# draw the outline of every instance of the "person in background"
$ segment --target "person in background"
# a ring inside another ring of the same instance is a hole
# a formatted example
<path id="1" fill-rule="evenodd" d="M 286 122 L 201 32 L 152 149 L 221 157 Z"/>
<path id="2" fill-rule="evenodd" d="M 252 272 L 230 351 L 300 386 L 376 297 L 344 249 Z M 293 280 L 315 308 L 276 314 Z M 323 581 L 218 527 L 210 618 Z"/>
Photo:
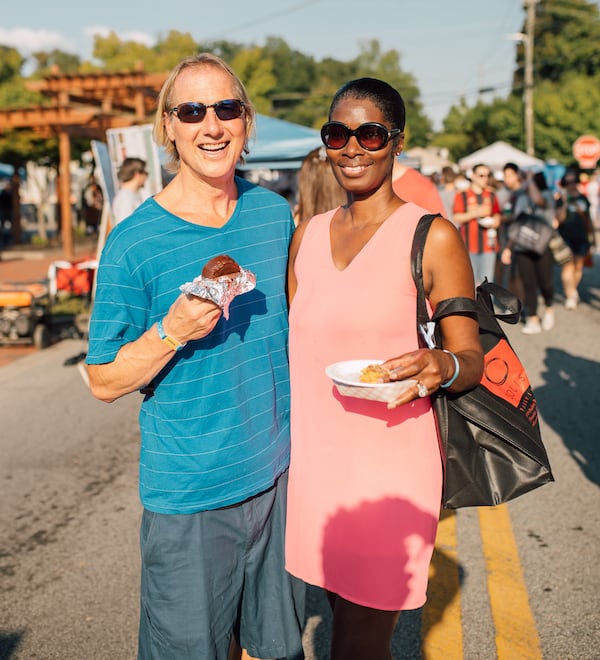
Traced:
<path id="1" fill-rule="evenodd" d="M 316 214 L 335 207 L 344 203 L 346 198 L 345 193 L 333 175 L 326 153 L 325 148 L 321 146 L 311 151 L 304 159 L 298 174 L 298 184 L 297 203 L 294 213 L 294 218 L 296 225 Z"/>
<path id="2" fill-rule="evenodd" d="M 590 203 L 586 196 L 578 190 L 578 177 L 576 171 L 568 170 L 561 179 L 561 186 L 564 192 L 557 201 L 556 215 L 558 222 L 558 231 L 573 252 L 573 260 L 562 266 L 561 277 L 565 298 L 565 309 L 570 310 L 576 309 L 580 298 L 578 289 L 583 276 L 584 263 L 587 255 L 595 244 L 595 234 L 593 225 L 590 215 Z"/>
<path id="3" fill-rule="evenodd" d="M 551 330 L 555 324 L 555 316 L 553 308 L 554 296 L 554 261 L 549 245 L 541 256 L 531 251 L 520 250 L 512 246 L 510 240 L 502 251 L 501 260 L 507 265 L 511 264 L 514 258 L 518 272 L 524 291 L 524 313 L 526 320 L 521 332 L 528 335 L 539 334 L 542 330 Z M 521 189 L 515 200 L 513 211 L 516 223 L 520 213 L 534 214 L 548 223 L 553 228 L 555 216 L 553 193 L 548 188 L 543 172 L 528 172 L 526 176 L 526 185 Z M 541 293 L 544 303 L 544 311 L 540 322 L 538 311 L 538 297 Z"/>
<path id="4" fill-rule="evenodd" d="M 453 209 L 454 199 L 456 192 L 456 188 L 455 184 L 456 178 L 456 173 L 451 166 L 444 166 L 441 171 L 440 184 L 438 187 L 440 197 L 444 206 L 444 216 L 453 222 Z"/>
<path id="5" fill-rule="evenodd" d="M 396 158 L 394 161 L 392 179 L 393 188 L 396 195 L 405 201 L 409 201 L 419 205 L 426 209 L 430 213 L 441 214 L 443 217 L 445 213 L 444 205 L 437 188 L 431 180 L 416 170 L 403 164 Z"/>
<path id="6" fill-rule="evenodd" d="M 81 206 L 87 235 L 97 234 L 101 220 L 104 198 L 101 187 L 96 180 L 93 174 L 91 174 L 82 192 Z"/>
<path id="7" fill-rule="evenodd" d="M 513 219 L 513 211 L 516 199 L 522 189 L 524 182 L 523 176 L 517 164 L 508 161 L 503 168 L 503 192 L 497 196 L 501 202 L 502 222 L 498 232 L 500 244 L 500 256 L 508 243 L 508 228 Z M 523 285 L 519 276 L 515 258 L 511 258 L 510 263 L 503 263 L 506 259 L 499 258 L 497 262 L 497 272 L 499 276 L 497 282 L 508 288 L 520 301 L 524 301 L 525 295 Z"/>
<path id="8" fill-rule="evenodd" d="M 292 444 L 286 536 L 286 565 L 292 574 L 325 590 L 333 610 L 331 660 L 382 660 L 391 658 L 390 642 L 401 611 L 423 606 L 440 509 L 442 481 L 442 465 L 430 396 L 441 386 L 457 392 L 477 385 L 484 365 L 476 320 L 466 316 L 451 316 L 441 321 L 444 345 L 450 352 L 418 348 L 416 324 L 416 290 L 410 267 L 412 240 L 417 222 L 429 209 L 401 199 L 393 190 L 392 169 L 404 143 L 405 105 L 399 93 L 384 81 L 366 77 L 347 83 L 333 97 L 328 121 L 320 130 L 335 177 L 346 192 L 347 203 L 299 224 L 290 249 L 288 284 L 290 303 L 290 366 L 292 402 Z M 452 223 L 441 216 L 433 221 L 425 247 L 423 263 L 426 294 L 433 309 L 442 300 L 455 296 L 474 297 L 473 273 L 464 244 Z M 409 386 L 390 403 L 341 396 L 326 374 L 325 367 L 339 361 L 366 357 L 383 360 L 393 380 L 410 380 Z"/>
<path id="9" fill-rule="evenodd" d="M 142 203 L 143 199 L 141 191 L 146 182 L 148 173 L 146 169 L 146 163 L 143 159 L 135 157 L 128 157 L 123 160 L 118 173 L 119 189 L 114 198 L 111 207 L 113 223 L 114 226 L 133 213 L 138 206 Z"/>
<path id="10" fill-rule="evenodd" d="M 453 207 L 453 219 L 458 228 L 468 250 L 474 273 L 476 285 L 481 283 L 486 277 L 489 282 L 494 282 L 497 255 L 499 250 L 498 231 L 501 220 L 501 212 L 496 195 L 488 186 L 488 182 L 491 176 L 490 168 L 483 164 L 477 164 L 472 168 L 471 184 L 467 190 L 456 192 Z"/>
<path id="11" fill-rule="evenodd" d="M 240 645 L 257 658 L 302 658 L 303 585 L 284 571 L 284 530 L 289 452 L 289 376 L 287 354 L 288 318 L 285 278 L 289 245 L 294 226 L 290 206 L 282 196 L 234 176 L 254 129 L 255 111 L 240 80 L 226 62 L 211 54 L 203 53 L 181 60 L 166 79 L 158 99 L 154 128 L 155 142 L 164 149 L 176 174 L 165 188 L 147 200 L 110 232 L 100 260 L 86 362 L 92 394 L 106 403 L 138 390 L 143 396 L 139 418 L 141 437 L 139 485 L 143 511 L 140 534 L 141 566 L 139 660 L 230 660 L 241 655 Z M 213 257 L 226 254 L 256 276 L 256 288 L 232 300 L 228 318 L 214 302 L 181 292 L 180 286 L 195 279 Z"/>

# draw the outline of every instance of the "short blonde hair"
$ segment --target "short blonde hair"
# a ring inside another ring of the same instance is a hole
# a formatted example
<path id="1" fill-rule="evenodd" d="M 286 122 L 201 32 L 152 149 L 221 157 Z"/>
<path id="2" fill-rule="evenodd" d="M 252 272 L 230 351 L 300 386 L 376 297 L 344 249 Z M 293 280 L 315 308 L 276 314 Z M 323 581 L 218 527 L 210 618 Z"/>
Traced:
<path id="1" fill-rule="evenodd" d="M 174 172 L 178 172 L 180 164 L 180 158 L 175 143 L 169 139 L 165 126 L 165 117 L 173 107 L 172 96 L 174 84 L 181 73 L 188 68 L 214 67 L 223 71 L 232 78 L 234 89 L 234 97 L 244 102 L 244 115 L 246 127 L 246 138 L 243 153 L 249 153 L 248 142 L 255 132 L 255 109 L 242 82 L 230 66 L 223 60 L 217 56 L 210 53 L 201 53 L 183 59 L 171 72 L 162 87 L 158 99 L 153 131 L 155 142 L 164 148 L 169 158 L 165 169 Z M 244 163 L 243 156 L 239 160 Z"/>

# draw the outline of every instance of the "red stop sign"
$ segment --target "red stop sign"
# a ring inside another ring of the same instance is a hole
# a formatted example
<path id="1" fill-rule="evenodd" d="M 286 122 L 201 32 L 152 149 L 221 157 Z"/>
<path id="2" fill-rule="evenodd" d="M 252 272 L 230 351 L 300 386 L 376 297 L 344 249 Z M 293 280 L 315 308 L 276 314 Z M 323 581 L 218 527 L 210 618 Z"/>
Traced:
<path id="1" fill-rule="evenodd" d="M 573 145 L 573 154 L 579 165 L 583 169 L 591 169 L 595 167 L 597 162 L 600 158 L 600 140 L 592 135 L 582 135 L 577 139 Z"/>

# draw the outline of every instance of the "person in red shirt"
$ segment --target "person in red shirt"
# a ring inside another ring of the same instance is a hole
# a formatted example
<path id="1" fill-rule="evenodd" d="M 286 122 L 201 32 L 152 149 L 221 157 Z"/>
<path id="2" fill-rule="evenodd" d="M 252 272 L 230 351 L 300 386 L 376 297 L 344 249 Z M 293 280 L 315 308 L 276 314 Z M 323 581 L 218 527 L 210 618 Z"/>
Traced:
<path id="1" fill-rule="evenodd" d="M 501 210 L 495 193 L 487 186 L 492 172 L 483 164 L 479 164 L 473 167 L 470 187 L 465 191 L 457 192 L 454 199 L 453 218 L 466 245 L 469 253 L 474 273 L 476 285 L 480 284 L 486 277 L 491 283 L 494 279 L 495 269 L 499 244 L 497 230 L 501 222 Z"/>
<path id="2" fill-rule="evenodd" d="M 430 213 L 437 213 L 446 217 L 445 208 L 437 188 L 433 182 L 416 170 L 400 163 L 396 158 L 394 161 L 392 175 L 392 184 L 393 190 L 403 201 L 412 202 L 424 208 Z"/>

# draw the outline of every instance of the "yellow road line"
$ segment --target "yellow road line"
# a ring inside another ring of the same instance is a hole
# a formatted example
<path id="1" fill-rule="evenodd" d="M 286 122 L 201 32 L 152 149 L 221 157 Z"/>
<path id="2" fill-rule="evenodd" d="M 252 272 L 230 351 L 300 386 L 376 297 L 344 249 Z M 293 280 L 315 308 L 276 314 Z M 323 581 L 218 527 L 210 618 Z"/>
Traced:
<path id="1" fill-rule="evenodd" d="M 430 660 L 442 659 L 447 660 L 463 660 L 463 650 L 460 595 L 456 525 L 456 513 L 444 510 L 439 523 L 435 547 L 430 570 L 430 579 L 428 587 L 428 600 L 422 612 L 423 659 Z"/>
<path id="2" fill-rule="evenodd" d="M 496 633 L 497 660 L 538 660 L 542 659 L 541 646 L 534 619 L 529 604 L 529 600 L 508 510 L 505 504 L 494 507 L 482 507 L 478 509 L 483 551 L 487 567 L 489 599 Z"/>

